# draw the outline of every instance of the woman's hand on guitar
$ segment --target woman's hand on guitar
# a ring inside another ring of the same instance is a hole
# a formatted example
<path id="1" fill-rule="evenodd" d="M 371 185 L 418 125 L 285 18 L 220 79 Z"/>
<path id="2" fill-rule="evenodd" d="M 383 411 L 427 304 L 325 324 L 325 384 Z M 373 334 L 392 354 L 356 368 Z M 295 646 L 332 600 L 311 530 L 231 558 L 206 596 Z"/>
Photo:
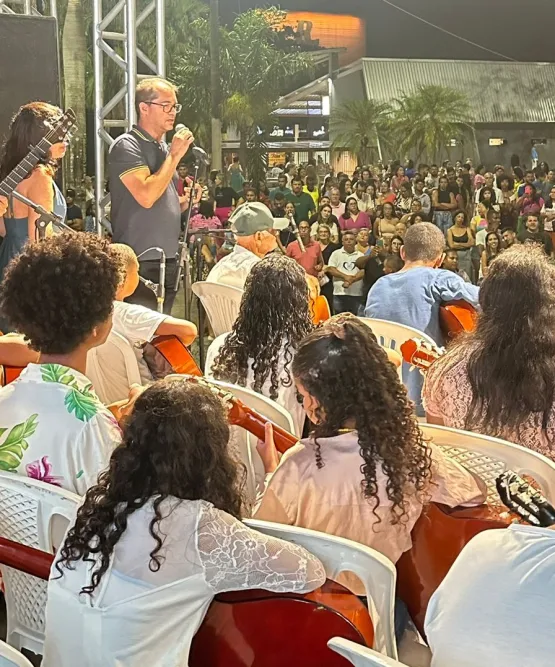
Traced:
<path id="1" fill-rule="evenodd" d="M 266 474 L 271 473 L 275 471 L 279 464 L 280 458 L 274 442 L 273 431 L 273 425 L 268 421 L 265 425 L 265 437 L 264 441 L 259 439 L 257 445 L 257 450 L 262 460 Z"/>

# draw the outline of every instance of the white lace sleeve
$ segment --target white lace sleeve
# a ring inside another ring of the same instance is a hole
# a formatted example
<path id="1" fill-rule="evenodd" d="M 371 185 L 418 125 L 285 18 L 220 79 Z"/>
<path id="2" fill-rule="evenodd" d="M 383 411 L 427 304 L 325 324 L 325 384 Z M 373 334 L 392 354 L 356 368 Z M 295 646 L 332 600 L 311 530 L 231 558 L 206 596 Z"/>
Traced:
<path id="1" fill-rule="evenodd" d="M 243 589 L 260 588 L 276 592 L 308 592 L 322 585 L 325 580 L 325 571 L 320 561 L 304 549 L 288 542 L 262 534 L 249 528 L 233 517 L 207 504 L 201 508 L 197 537 L 200 562 L 204 572 L 205 580 L 215 593 Z"/>

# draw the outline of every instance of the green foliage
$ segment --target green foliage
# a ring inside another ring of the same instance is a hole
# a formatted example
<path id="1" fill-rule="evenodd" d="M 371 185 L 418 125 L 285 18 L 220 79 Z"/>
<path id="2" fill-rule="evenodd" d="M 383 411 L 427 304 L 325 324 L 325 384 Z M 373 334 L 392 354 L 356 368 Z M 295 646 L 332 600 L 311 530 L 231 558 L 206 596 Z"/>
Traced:
<path id="1" fill-rule="evenodd" d="M 414 155 L 416 161 L 426 154 L 432 159 L 440 156 L 451 139 L 463 139 L 467 133 L 472 117 L 469 101 L 465 95 L 448 87 L 433 85 L 429 86 L 421 86 L 412 95 L 405 95 L 396 101 L 396 108 L 394 112 L 392 128 L 398 139 L 401 153 Z"/>
<path id="2" fill-rule="evenodd" d="M 387 104 L 377 102 L 373 100 L 352 100 L 346 102 L 341 106 L 333 110 L 330 120 L 330 134 L 332 138 L 332 149 L 345 148 L 358 158 L 359 164 L 368 164 L 374 161 L 378 144 L 385 145 L 390 142 L 390 129 L 392 108 Z"/>
<path id="3" fill-rule="evenodd" d="M 275 27 L 283 22 L 286 14 L 275 8 L 268 10 L 250 10 L 238 16 L 231 29 L 222 27 L 220 31 L 220 100 L 221 116 L 224 123 L 235 125 L 241 133 L 243 148 L 250 144 L 260 143 L 255 134 L 256 126 L 267 120 L 282 93 L 291 88 L 292 81 L 300 74 L 310 72 L 312 68 L 310 55 L 290 50 L 284 51 L 276 46 Z M 180 97 L 184 107 L 183 113 L 187 122 L 201 139 L 210 135 L 211 92 L 210 87 L 210 27 L 207 18 L 198 18 L 191 26 L 191 35 L 185 48 L 186 54 L 178 60 L 174 76 L 182 92 Z"/>
<path id="4" fill-rule="evenodd" d="M 24 452 L 28 447 L 27 439 L 34 434 L 38 425 L 38 414 L 32 414 L 26 421 L 16 425 L 11 429 L 6 439 L 0 445 L 0 470 L 11 471 L 16 471 L 21 462 Z M 3 436 L 7 429 L 3 427 L 0 431 L 0 437 Z"/>
<path id="5" fill-rule="evenodd" d="M 94 417 L 98 410 L 98 401 L 92 394 L 88 394 L 76 388 L 72 388 L 67 394 L 64 401 L 65 405 L 69 413 L 74 413 L 77 419 L 84 422 L 88 421 Z"/>

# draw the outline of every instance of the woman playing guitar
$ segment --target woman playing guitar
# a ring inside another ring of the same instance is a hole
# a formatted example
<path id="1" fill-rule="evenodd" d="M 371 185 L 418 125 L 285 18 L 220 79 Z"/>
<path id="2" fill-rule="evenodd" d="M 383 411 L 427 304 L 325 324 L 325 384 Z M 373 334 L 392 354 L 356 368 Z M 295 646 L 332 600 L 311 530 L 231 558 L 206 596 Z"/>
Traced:
<path id="1" fill-rule="evenodd" d="M 241 474 L 228 453 L 229 428 L 221 401 L 202 385 L 168 378 L 143 391 L 124 429 L 123 444 L 115 450 L 108 470 L 99 477 L 98 485 L 89 490 L 61 549 L 49 583 L 44 667 L 73 667 L 77 662 L 88 667 L 104 667 L 121 661 L 130 666 L 162 664 L 187 665 L 192 638 L 198 629 L 215 594 L 258 587 L 271 591 L 307 592 L 323 584 L 326 575 L 320 562 L 302 548 L 251 530 L 241 523 Z"/>
<path id="2" fill-rule="evenodd" d="M 555 454 L 555 269 L 541 250 L 516 244 L 496 258 L 482 284 L 479 297 L 482 310 L 475 331 L 460 336 L 441 359 L 434 363 L 427 374 L 423 392 L 423 402 L 430 422 L 498 437 L 526 446 L 552 458 Z"/>
<path id="3" fill-rule="evenodd" d="M 289 450 L 278 465 L 278 457 L 270 438 L 259 448 L 267 473 L 273 473 L 254 516 L 261 519 L 302 526 L 345 537 L 377 549 L 395 563 L 411 545 L 410 533 L 426 501 L 431 499 L 453 507 L 479 505 L 485 498 L 485 485 L 434 446 L 424 442 L 410 403 L 395 371 L 369 328 L 354 316 L 340 315 L 333 318 L 309 335 L 301 344 L 295 356 L 292 369 L 296 387 L 303 398 L 303 405 L 315 428 L 311 437 Z M 356 594 L 364 594 L 359 582 L 350 578 L 347 583 Z"/>

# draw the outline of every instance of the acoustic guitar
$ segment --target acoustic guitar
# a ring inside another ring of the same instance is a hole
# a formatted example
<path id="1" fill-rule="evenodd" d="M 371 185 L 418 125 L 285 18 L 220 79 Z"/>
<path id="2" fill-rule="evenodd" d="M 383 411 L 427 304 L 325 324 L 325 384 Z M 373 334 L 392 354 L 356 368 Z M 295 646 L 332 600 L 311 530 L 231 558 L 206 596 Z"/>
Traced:
<path id="1" fill-rule="evenodd" d="M 21 182 L 25 179 L 38 163 L 42 159 L 46 157 L 52 145 L 64 141 L 75 127 L 76 117 L 72 109 L 68 109 L 63 115 L 41 140 L 36 146 L 32 147 L 27 154 L 0 183 L 0 195 L 9 196 Z"/>
<path id="2" fill-rule="evenodd" d="M 372 646 L 374 638 L 374 629 L 365 605 L 345 588 L 331 581 L 326 581 L 322 587 L 308 594 L 282 594 L 259 590 L 251 590 L 220 594 L 215 597 L 202 624 L 193 640 L 188 663 L 190 667 L 281 667 L 285 665 L 311 667 L 345 667 L 345 660 L 327 648 L 327 641 L 336 635 L 363 645 Z M 0 564 L 13 568 L 44 580 L 48 579 L 54 555 L 0 537 Z"/>
<path id="3" fill-rule="evenodd" d="M 423 634 L 426 610 L 430 599 L 445 577 L 461 551 L 474 536 L 485 530 L 496 528 L 504 528 L 517 521 L 545 527 L 555 525 L 555 509 L 533 485 L 535 481 L 522 478 L 512 471 L 505 471 L 495 482 L 501 501 L 499 505 L 485 505 L 473 508 L 449 508 L 440 504 L 430 503 L 416 523 L 411 534 L 413 547 L 401 557 L 397 564 L 397 592 L 406 604 L 418 630 Z"/>
<path id="4" fill-rule="evenodd" d="M 196 363 L 190 352 L 183 342 L 177 337 L 173 335 L 161 335 L 154 338 L 150 343 L 146 343 L 143 349 L 144 358 L 154 379 L 161 379 L 165 377 L 169 374 L 181 374 L 197 376 L 202 376 L 202 372 Z"/>
<path id="5" fill-rule="evenodd" d="M 475 330 L 477 314 L 476 310 L 472 305 L 465 301 L 461 300 L 442 303 L 439 310 L 439 318 L 440 328 L 444 336 L 447 341 L 452 339 L 462 332 L 470 332 Z"/>
<path id="6" fill-rule="evenodd" d="M 209 388 L 222 401 L 227 412 L 228 420 L 231 425 L 239 426 L 253 434 L 259 439 L 264 440 L 265 434 L 265 426 L 270 420 L 248 406 L 230 392 L 225 390 L 203 377 L 174 375 L 174 378 L 197 383 Z M 274 441 L 277 449 L 280 453 L 284 453 L 298 443 L 298 438 L 276 424 L 272 422 L 273 427 Z"/>

